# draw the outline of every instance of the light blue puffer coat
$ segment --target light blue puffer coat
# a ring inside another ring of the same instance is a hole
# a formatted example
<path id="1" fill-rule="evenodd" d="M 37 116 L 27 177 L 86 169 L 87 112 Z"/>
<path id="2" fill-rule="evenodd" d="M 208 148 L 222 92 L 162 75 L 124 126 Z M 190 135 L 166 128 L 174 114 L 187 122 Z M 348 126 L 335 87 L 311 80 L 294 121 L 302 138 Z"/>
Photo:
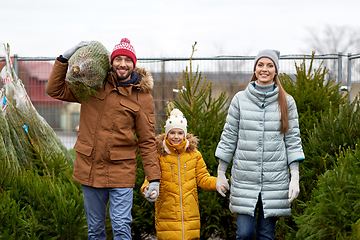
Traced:
<path id="1" fill-rule="evenodd" d="M 231 172 L 230 209 L 233 213 L 245 214 L 253 216 L 259 194 L 261 193 L 261 199 L 263 203 L 264 217 L 289 216 L 291 212 L 291 206 L 288 201 L 289 179 L 289 172 L 288 165 L 294 161 L 303 161 L 305 157 L 302 149 L 296 104 L 294 100 L 291 96 L 287 96 L 289 126 L 289 131 L 280 135 L 280 111 L 277 99 L 279 88 L 275 85 L 274 90 L 264 93 L 255 89 L 254 82 L 250 82 L 246 89 L 237 93 L 232 100 L 229 108 L 225 126 L 215 153 L 216 157 L 228 163 L 233 159 L 233 164 Z"/>

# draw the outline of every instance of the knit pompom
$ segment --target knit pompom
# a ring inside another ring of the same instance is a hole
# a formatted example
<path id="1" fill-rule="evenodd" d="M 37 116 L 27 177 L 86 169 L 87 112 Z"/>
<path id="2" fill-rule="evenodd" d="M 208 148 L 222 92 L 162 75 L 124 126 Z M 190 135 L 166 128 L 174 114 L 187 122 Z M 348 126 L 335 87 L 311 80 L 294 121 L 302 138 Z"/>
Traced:
<path id="1" fill-rule="evenodd" d="M 170 114 L 170 116 L 181 116 L 182 118 L 183 114 L 180 110 L 175 108 L 175 109 L 172 110 Z"/>
<path id="2" fill-rule="evenodd" d="M 121 39 L 120 43 L 126 43 L 130 44 L 130 40 L 126 38 L 122 38 L 124 39 Z"/>

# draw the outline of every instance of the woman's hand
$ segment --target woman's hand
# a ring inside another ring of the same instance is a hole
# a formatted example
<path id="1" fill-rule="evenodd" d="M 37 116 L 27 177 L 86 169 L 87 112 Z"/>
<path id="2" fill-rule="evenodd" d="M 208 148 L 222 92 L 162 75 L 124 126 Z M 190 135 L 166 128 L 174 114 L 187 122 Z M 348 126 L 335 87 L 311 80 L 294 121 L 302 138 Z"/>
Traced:
<path id="1" fill-rule="evenodd" d="M 225 194 L 228 189 L 229 191 L 229 187 L 228 180 L 225 175 L 225 171 L 219 170 L 218 169 L 218 174 L 217 178 L 216 187 L 217 191 L 219 192 L 221 196 L 225 197 L 226 196 Z"/>

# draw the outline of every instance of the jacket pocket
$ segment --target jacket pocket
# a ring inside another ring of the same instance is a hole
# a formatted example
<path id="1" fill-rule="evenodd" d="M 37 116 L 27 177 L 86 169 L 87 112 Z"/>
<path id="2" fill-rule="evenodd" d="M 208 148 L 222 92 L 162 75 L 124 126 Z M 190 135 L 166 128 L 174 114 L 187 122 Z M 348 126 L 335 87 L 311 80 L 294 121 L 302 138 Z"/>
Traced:
<path id="1" fill-rule="evenodd" d="M 187 178 L 187 168 L 186 163 L 184 163 L 184 167 L 185 181 L 189 180 Z"/>
<path id="2" fill-rule="evenodd" d="M 74 150 L 78 151 L 77 152 L 89 157 L 90 156 L 92 152 L 93 146 L 90 146 L 83 143 L 79 141 L 77 141 L 74 147 Z"/>
<path id="3" fill-rule="evenodd" d="M 160 219 L 177 219 L 177 214 L 176 201 L 174 196 L 173 195 L 164 193 L 164 195 L 162 196 L 160 196 L 160 201 L 157 201 L 155 205 L 157 218 Z"/>
<path id="4" fill-rule="evenodd" d="M 197 219 L 200 217 L 198 201 L 196 192 L 195 193 L 195 190 L 192 191 L 184 197 L 184 212 L 185 220 L 190 219 Z"/>
<path id="5" fill-rule="evenodd" d="M 136 103 L 127 98 L 124 98 L 124 97 L 120 99 L 120 105 L 121 105 L 126 108 L 129 109 L 134 112 L 138 112 L 140 108 L 140 106 Z"/>
<path id="6" fill-rule="evenodd" d="M 150 123 L 153 124 L 155 123 L 155 115 L 153 110 L 152 112 L 147 115 L 147 118 Z"/>
<path id="7" fill-rule="evenodd" d="M 91 172 L 91 168 L 93 163 L 91 155 L 92 153 L 93 147 L 85 144 L 83 142 L 77 141 L 74 147 L 76 151 L 76 159 L 74 165 L 73 175 L 76 180 L 77 178 L 77 181 L 82 181 L 82 183 L 88 183 L 90 179 Z"/>
<path id="8" fill-rule="evenodd" d="M 137 148 L 134 148 L 130 146 L 126 148 L 119 148 L 112 150 L 110 150 L 110 160 L 114 161 L 121 160 L 132 160 L 137 158 Z"/>
<path id="9" fill-rule="evenodd" d="M 113 131 L 115 132 L 113 145 L 119 142 L 125 143 L 124 141 L 128 143 L 128 141 L 131 137 L 132 142 L 128 144 L 135 144 L 134 132 L 136 125 L 135 126 L 137 116 L 140 109 L 140 106 L 136 103 L 124 97 L 120 97 L 119 103 L 117 104 L 117 108 L 115 112 L 113 123 Z"/>
<path id="10" fill-rule="evenodd" d="M 174 168 L 173 164 L 171 164 L 171 182 L 175 182 Z"/>

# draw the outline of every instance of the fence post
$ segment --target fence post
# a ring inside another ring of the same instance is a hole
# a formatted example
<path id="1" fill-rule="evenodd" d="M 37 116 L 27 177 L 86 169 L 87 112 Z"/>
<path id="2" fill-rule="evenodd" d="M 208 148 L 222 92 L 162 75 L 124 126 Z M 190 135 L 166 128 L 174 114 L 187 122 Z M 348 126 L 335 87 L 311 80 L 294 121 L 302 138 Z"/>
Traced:
<path id="1" fill-rule="evenodd" d="M 342 84 L 342 52 L 338 52 L 338 84 L 339 82 L 341 87 Z M 341 94 L 342 90 L 341 92 L 341 88 L 339 88 L 339 94 Z"/>
<path id="2" fill-rule="evenodd" d="M 349 100 L 351 103 L 351 53 L 348 53 L 348 58 L 347 73 L 347 88 L 349 96 Z"/>
<path id="3" fill-rule="evenodd" d="M 161 87 L 161 109 L 160 114 L 164 116 L 166 116 L 166 109 L 165 111 L 166 101 L 166 85 L 165 70 L 166 72 L 165 65 L 166 61 L 164 60 L 162 60 L 162 65 L 161 82 L 162 86 Z"/>
<path id="4" fill-rule="evenodd" d="M 14 70 L 17 77 L 18 75 L 18 55 L 16 54 L 14 54 Z"/>

